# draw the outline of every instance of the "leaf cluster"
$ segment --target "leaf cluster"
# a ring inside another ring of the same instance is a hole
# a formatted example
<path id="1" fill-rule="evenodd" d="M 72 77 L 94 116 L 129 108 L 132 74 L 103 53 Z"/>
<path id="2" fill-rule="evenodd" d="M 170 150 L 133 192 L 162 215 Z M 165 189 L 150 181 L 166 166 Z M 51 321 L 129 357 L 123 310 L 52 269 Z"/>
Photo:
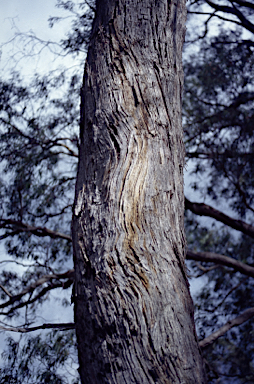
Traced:
<path id="1" fill-rule="evenodd" d="M 73 354 L 75 357 L 74 349 L 76 344 L 74 331 L 69 331 L 64 333 L 57 331 L 52 331 L 44 336 L 40 335 L 33 337 L 22 337 L 15 341 L 12 337 L 7 338 L 8 348 L 3 354 L 3 358 L 6 362 L 5 367 L 0 369 L 0 383 L 11 384 L 15 383 L 22 384 L 38 383 L 63 384 L 77 384 L 80 382 L 74 375 L 70 382 L 71 371 L 77 369 L 77 361 L 73 360 Z"/>

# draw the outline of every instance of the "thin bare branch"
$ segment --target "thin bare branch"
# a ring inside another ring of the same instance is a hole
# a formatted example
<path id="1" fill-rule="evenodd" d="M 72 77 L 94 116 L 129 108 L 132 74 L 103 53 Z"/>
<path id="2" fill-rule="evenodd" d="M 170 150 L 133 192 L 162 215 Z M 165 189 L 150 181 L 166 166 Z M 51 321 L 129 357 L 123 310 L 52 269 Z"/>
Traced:
<path id="1" fill-rule="evenodd" d="M 9 219 L 0 219 L 0 228 L 9 228 L 11 226 L 13 230 L 11 232 L 7 232 L 3 235 L 0 238 L 1 239 L 11 236 L 13 236 L 19 233 L 25 232 L 29 232 L 35 235 L 40 237 L 44 237 L 48 236 L 55 239 L 56 238 L 61 238 L 69 241 L 73 241 L 70 235 L 65 234 L 55 231 L 53 231 L 45 227 L 37 227 L 31 226 L 23 222 L 15 220 Z"/>
<path id="2" fill-rule="evenodd" d="M 248 276 L 254 277 L 254 267 L 239 261 L 227 256 L 210 252 L 196 252 L 189 250 L 187 252 L 187 259 L 198 261 L 209 262 L 211 262 L 229 267 L 234 269 Z"/>
<path id="3" fill-rule="evenodd" d="M 59 216 L 63 214 L 67 210 L 72 207 L 72 204 L 69 204 L 67 205 L 61 209 L 61 211 L 54 213 L 55 214 L 45 212 L 41 214 L 35 214 L 29 211 L 28 210 L 29 215 L 30 215 L 37 218 L 41 218 L 45 216 L 48 218 Z M 68 178 L 68 181 L 72 179 L 73 178 Z"/>
<path id="4" fill-rule="evenodd" d="M 242 232 L 243 233 L 253 238 L 254 238 L 254 227 L 240 220 L 237 220 L 230 217 L 208 205 L 203 203 L 198 203 L 189 201 L 186 197 L 185 199 L 185 207 L 194 213 L 201 216 L 207 216 L 215 219 L 232 228 Z"/>
<path id="5" fill-rule="evenodd" d="M 24 267 L 33 267 L 37 264 L 36 263 L 30 264 L 25 264 L 21 262 L 15 261 L 17 260 L 13 260 L 9 259 L 11 260 L 2 260 L 1 259 L 0 264 L 9 263 L 14 263 L 18 265 L 20 265 Z"/>
<path id="6" fill-rule="evenodd" d="M 186 152 L 186 156 L 189 158 L 209 159 L 213 159 L 223 157 L 226 155 L 229 158 L 244 158 L 244 159 L 248 158 L 252 159 L 253 155 L 252 153 L 248 152 L 241 152 L 243 153 L 227 151 L 222 152 L 204 151 L 194 151 L 192 152 Z"/>
<path id="7" fill-rule="evenodd" d="M 208 268 L 206 266 L 206 268 L 202 265 L 196 261 L 196 264 L 197 266 L 202 272 L 196 276 L 194 277 L 200 277 L 209 272 L 212 270 L 213 270 L 219 267 L 219 265 L 216 265 L 218 264 L 212 266 Z"/>
<path id="8" fill-rule="evenodd" d="M 86 0 L 85 0 L 85 4 L 95 13 L 96 12 L 96 8 L 92 6 L 90 2 Z"/>
<path id="9" fill-rule="evenodd" d="M 32 304 L 37 301 L 44 296 L 50 291 L 57 288 L 67 289 L 68 288 L 73 284 L 73 280 L 71 279 L 70 279 L 66 281 L 62 283 L 62 282 L 51 283 L 51 284 L 45 287 L 35 296 L 33 298 L 26 301 L 18 302 L 20 303 L 13 307 L 8 311 L 6 312 L 0 312 L 0 315 L 3 315 L 8 316 L 13 313 L 18 309 L 25 307 Z M 30 293 L 30 298 L 32 295 L 32 293 Z"/>
<path id="10" fill-rule="evenodd" d="M 240 315 L 233 319 L 228 321 L 225 325 L 218 329 L 218 330 L 199 342 L 199 347 L 204 348 L 209 345 L 211 344 L 220 337 L 224 335 L 227 331 L 236 326 L 238 326 L 247 321 L 254 316 L 254 307 L 253 307 L 246 310 Z"/>
<path id="11" fill-rule="evenodd" d="M 238 0 L 234 0 L 234 3 L 236 3 L 241 6 L 248 8 L 250 8 L 254 10 L 254 3 L 248 2 L 250 1 Z"/>
<path id="12" fill-rule="evenodd" d="M 1 284 L 0 283 L 0 287 L 6 294 L 8 296 L 11 298 L 12 296 L 6 288 Z"/>
<path id="13" fill-rule="evenodd" d="M 242 283 L 247 282 L 245 281 L 249 278 L 247 277 L 244 278 L 244 279 L 230 289 L 224 297 L 214 308 L 210 310 L 211 309 L 206 309 L 206 311 L 213 313 L 224 303 L 227 298 L 228 297 L 232 294 L 231 293 L 241 286 Z"/>
<path id="14" fill-rule="evenodd" d="M 199 102 L 206 105 L 210 105 L 213 107 L 219 107 L 218 111 L 214 113 L 210 114 L 207 114 L 200 119 L 198 120 L 193 121 L 189 124 L 186 126 L 188 127 L 194 124 L 198 125 L 203 123 L 206 121 L 208 121 L 217 122 L 219 118 L 221 120 L 226 111 L 227 112 L 235 111 L 235 109 L 250 102 L 254 100 L 254 92 L 242 92 L 238 94 L 238 95 L 229 105 L 225 105 L 216 103 L 211 103 L 206 101 L 201 98 L 197 97 L 197 95 L 190 91 L 191 93 L 195 98 Z M 222 130 L 222 126 L 221 124 L 220 128 L 216 128 Z"/>
<path id="15" fill-rule="evenodd" d="M 3 124 L 8 126 L 14 130 L 22 137 L 26 139 L 31 143 L 34 143 L 39 144 L 38 140 L 34 137 L 32 137 L 26 134 L 15 125 L 13 124 L 9 121 L 1 117 L 0 120 Z"/>
<path id="16" fill-rule="evenodd" d="M 54 145 L 56 146 L 60 146 L 68 150 L 68 153 L 64 152 L 60 152 L 60 153 L 71 156 L 71 157 L 75 157 L 78 158 L 78 154 L 73 151 L 70 147 L 64 144 L 60 143 Z"/>
<path id="17" fill-rule="evenodd" d="M 66 330 L 75 329 L 75 323 L 45 323 L 43 324 L 38 326 L 32 327 L 5 327 L 0 325 L 0 330 L 7 331 L 22 333 L 26 333 L 31 332 L 38 330 L 47 329 L 53 329 Z"/>
<path id="18" fill-rule="evenodd" d="M 10 300 L 0 305 L 0 308 L 5 308 L 13 304 L 17 301 L 18 301 L 24 296 L 28 293 L 32 293 L 35 289 L 41 286 L 45 283 L 53 280 L 54 279 L 59 280 L 63 279 L 67 279 L 73 282 L 74 276 L 74 270 L 73 269 L 61 274 L 55 274 L 45 275 L 40 278 L 36 281 L 24 289 L 23 291 L 16 295 L 10 295 Z M 52 284 L 51 286 L 44 288 L 50 290 L 55 288 L 60 287 L 64 284 L 63 283 L 60 283 L 56 284 Z M 31 304 L 34 299 L 32 301 L 30 300 L 22 304 L 23 307 L 23 305 Z M 17 307 L 14 308 L 17 309 Z M 39 295 L 41 294 L 40 292 Z"/>
<path id="19" fill-rule="evenodd" d="M 216 3 L 210 0 L 206 0 L 206 3 L 212 7 L 215 10 L 219 12 L 221 12 L 231 14 L 235 16 L 241 21 L 241 25 L 246 29 L 253 33 L 254 31 L 254 26 L 243 14 L 233 3 L 233 7 L 225 6 L 216 4 Z"/>

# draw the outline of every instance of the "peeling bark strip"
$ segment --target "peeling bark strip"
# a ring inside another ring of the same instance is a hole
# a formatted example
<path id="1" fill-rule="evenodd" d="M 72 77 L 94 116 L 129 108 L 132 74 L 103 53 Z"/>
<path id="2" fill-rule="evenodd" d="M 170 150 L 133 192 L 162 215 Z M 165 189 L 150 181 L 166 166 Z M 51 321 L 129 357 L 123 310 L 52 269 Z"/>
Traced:
<path id="1" fill-rule="evenodd" d="M 76 285 L 74 298 L 81 378 L 83 384 L 176 383 L 180 384 L 205 383 L 202 360 L 195 332 L 193 317 L 193 305 L 189 293 L 184 264 L 185 244 L 183 221 L 184 210 L 183 175 L 184 153 L 181 122 L 181 91 L 183 79 L 181 55 L 185 31 L 186 10 L 184 0 L 171 1 L 165 0 L 97 0 L 97 10 L 85 70 L 81 104 L 81 143 L 73 225 L 74 260 Z"/>

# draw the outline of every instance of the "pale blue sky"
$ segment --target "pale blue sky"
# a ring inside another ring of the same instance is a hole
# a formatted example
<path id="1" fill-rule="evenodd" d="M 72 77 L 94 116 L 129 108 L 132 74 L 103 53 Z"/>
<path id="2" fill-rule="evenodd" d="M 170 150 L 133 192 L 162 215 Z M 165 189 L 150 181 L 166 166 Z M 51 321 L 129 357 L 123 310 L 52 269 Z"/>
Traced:
<path id="1" fill-rule="evenodd" d="M 67 19 L 63 22 L 59 23 L 52 29 L 49 28 L 48 23 L 49 16 L 68 16 L 69 13 L 55 7 L 56 0 L 1 0 L 0 25 L 0 46 L 4 43 L 11 40 L 14 36 L 15 32 L 27 33 L 33 31 L 35 35 L 44 40 L 49 40 L 58 41 L 65 36 L 63 35 L 68 31 L 70 19 Z M 33 75 L 34 71 L 46 72 L 50 69 L 54 69 L 60 65 L 69 66 L 76 64 L 80 65 L 80 61 L 74 62 L 71 56 L 65 59 L 61 58 L 55 59 L 46 48 L 40 55 L 20 60 L 23 50 L 16 57 L 17 63 L 10 59 L 12 54 L 22 48 L 17 39 L 13 44 L 6 45 L 2 47 L 0 62 L 0 76 L 6 73 L 6 69 L 15 66 L 15 69 L 22 69 L 22 72 L 28 77 Z M 194 192 L 188 187 L 193 178 L 188 174 L 191 168 L 191 164 L 187 170 L 185 180 L 185 187 L 188 198 L 194 201 L 204 201 L 207 203 L 213 203 L 206 198 Z M 195 291 L 196 286 L 191 288 Z M 75 0 L 78 4 L 81 1 Z M 195 283 L 200 284 L 200 281 Z M 203 219 L 205 222 L 207 219 Z"/>
<path id="2" fill-rule="evenodd" d="M 46 41 L 50 40 L 58 43 L 69 29 L 71 19 L 69 18 L 56 24 L 53 28 L 49 28 L 48 20 L 49 16 L 61 16 L 65 17 L 71 14 L 61 9 L 55 7 L 56 0 L 41 0 L 37 1 L 31 0 L 1 0 L 0 27 L 0 46 L 5 43 L 11 40 L 17 32 L 24 33 L 30 33 L 31 31 L 39 38 Z M 30 58 L 24 56 L 24 52 L 28 53 L 31 46 L 27 45 L 26 52 L 24 49 L 24 44 L 22 44 L 20 39 L 15 39 L 12 43 L 2 46 L 1 51 L 0 68 L 1 74 L 11 67 L 15 67 L 16 71 L 21 69 L 26 76 L 31 74 L 35 71 L 42 72 L 57 68 L 60 65 L 69 66 L 73 65 L 73 58 L 69 57 L 65 59 L 53 57 L 48 49 L 44 49 L 41 54 Z M 37 51 L 41 50 L 42 45 L 38 44 L 36 46 Z M 13 53 L 15 53 L 15 62 L 12 58 Z M 77 4 L 80 1 L 76 0 Z"/>

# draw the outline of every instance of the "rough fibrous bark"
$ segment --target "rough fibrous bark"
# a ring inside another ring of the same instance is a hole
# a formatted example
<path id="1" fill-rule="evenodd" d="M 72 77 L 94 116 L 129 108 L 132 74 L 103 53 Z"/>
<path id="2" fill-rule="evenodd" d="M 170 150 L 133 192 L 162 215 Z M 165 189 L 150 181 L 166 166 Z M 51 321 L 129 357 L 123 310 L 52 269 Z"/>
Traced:
<path id="1" fill-rule="evenodd" d="M 181 93 L 183 78 L 181 58 L 182 45 L 184 40 L 186 11 L 184 1 L 152 0 L 97 0 L 97 10 L 85 70 L 81 101 L 81 138 L 79 166 L 74 209 L 73 230 L 75 274 L 76 284 L 74 298 L 80 369 L 82 383 L 115 383 L 119 384 L 142 383 L 205 383 L 202 361 L 194 327 L 192 302 L 189 293 L 184 264 L 185 242 L 183 223 L 184 206 L 183 185 L 184 152 L 181 123 Z"/>

